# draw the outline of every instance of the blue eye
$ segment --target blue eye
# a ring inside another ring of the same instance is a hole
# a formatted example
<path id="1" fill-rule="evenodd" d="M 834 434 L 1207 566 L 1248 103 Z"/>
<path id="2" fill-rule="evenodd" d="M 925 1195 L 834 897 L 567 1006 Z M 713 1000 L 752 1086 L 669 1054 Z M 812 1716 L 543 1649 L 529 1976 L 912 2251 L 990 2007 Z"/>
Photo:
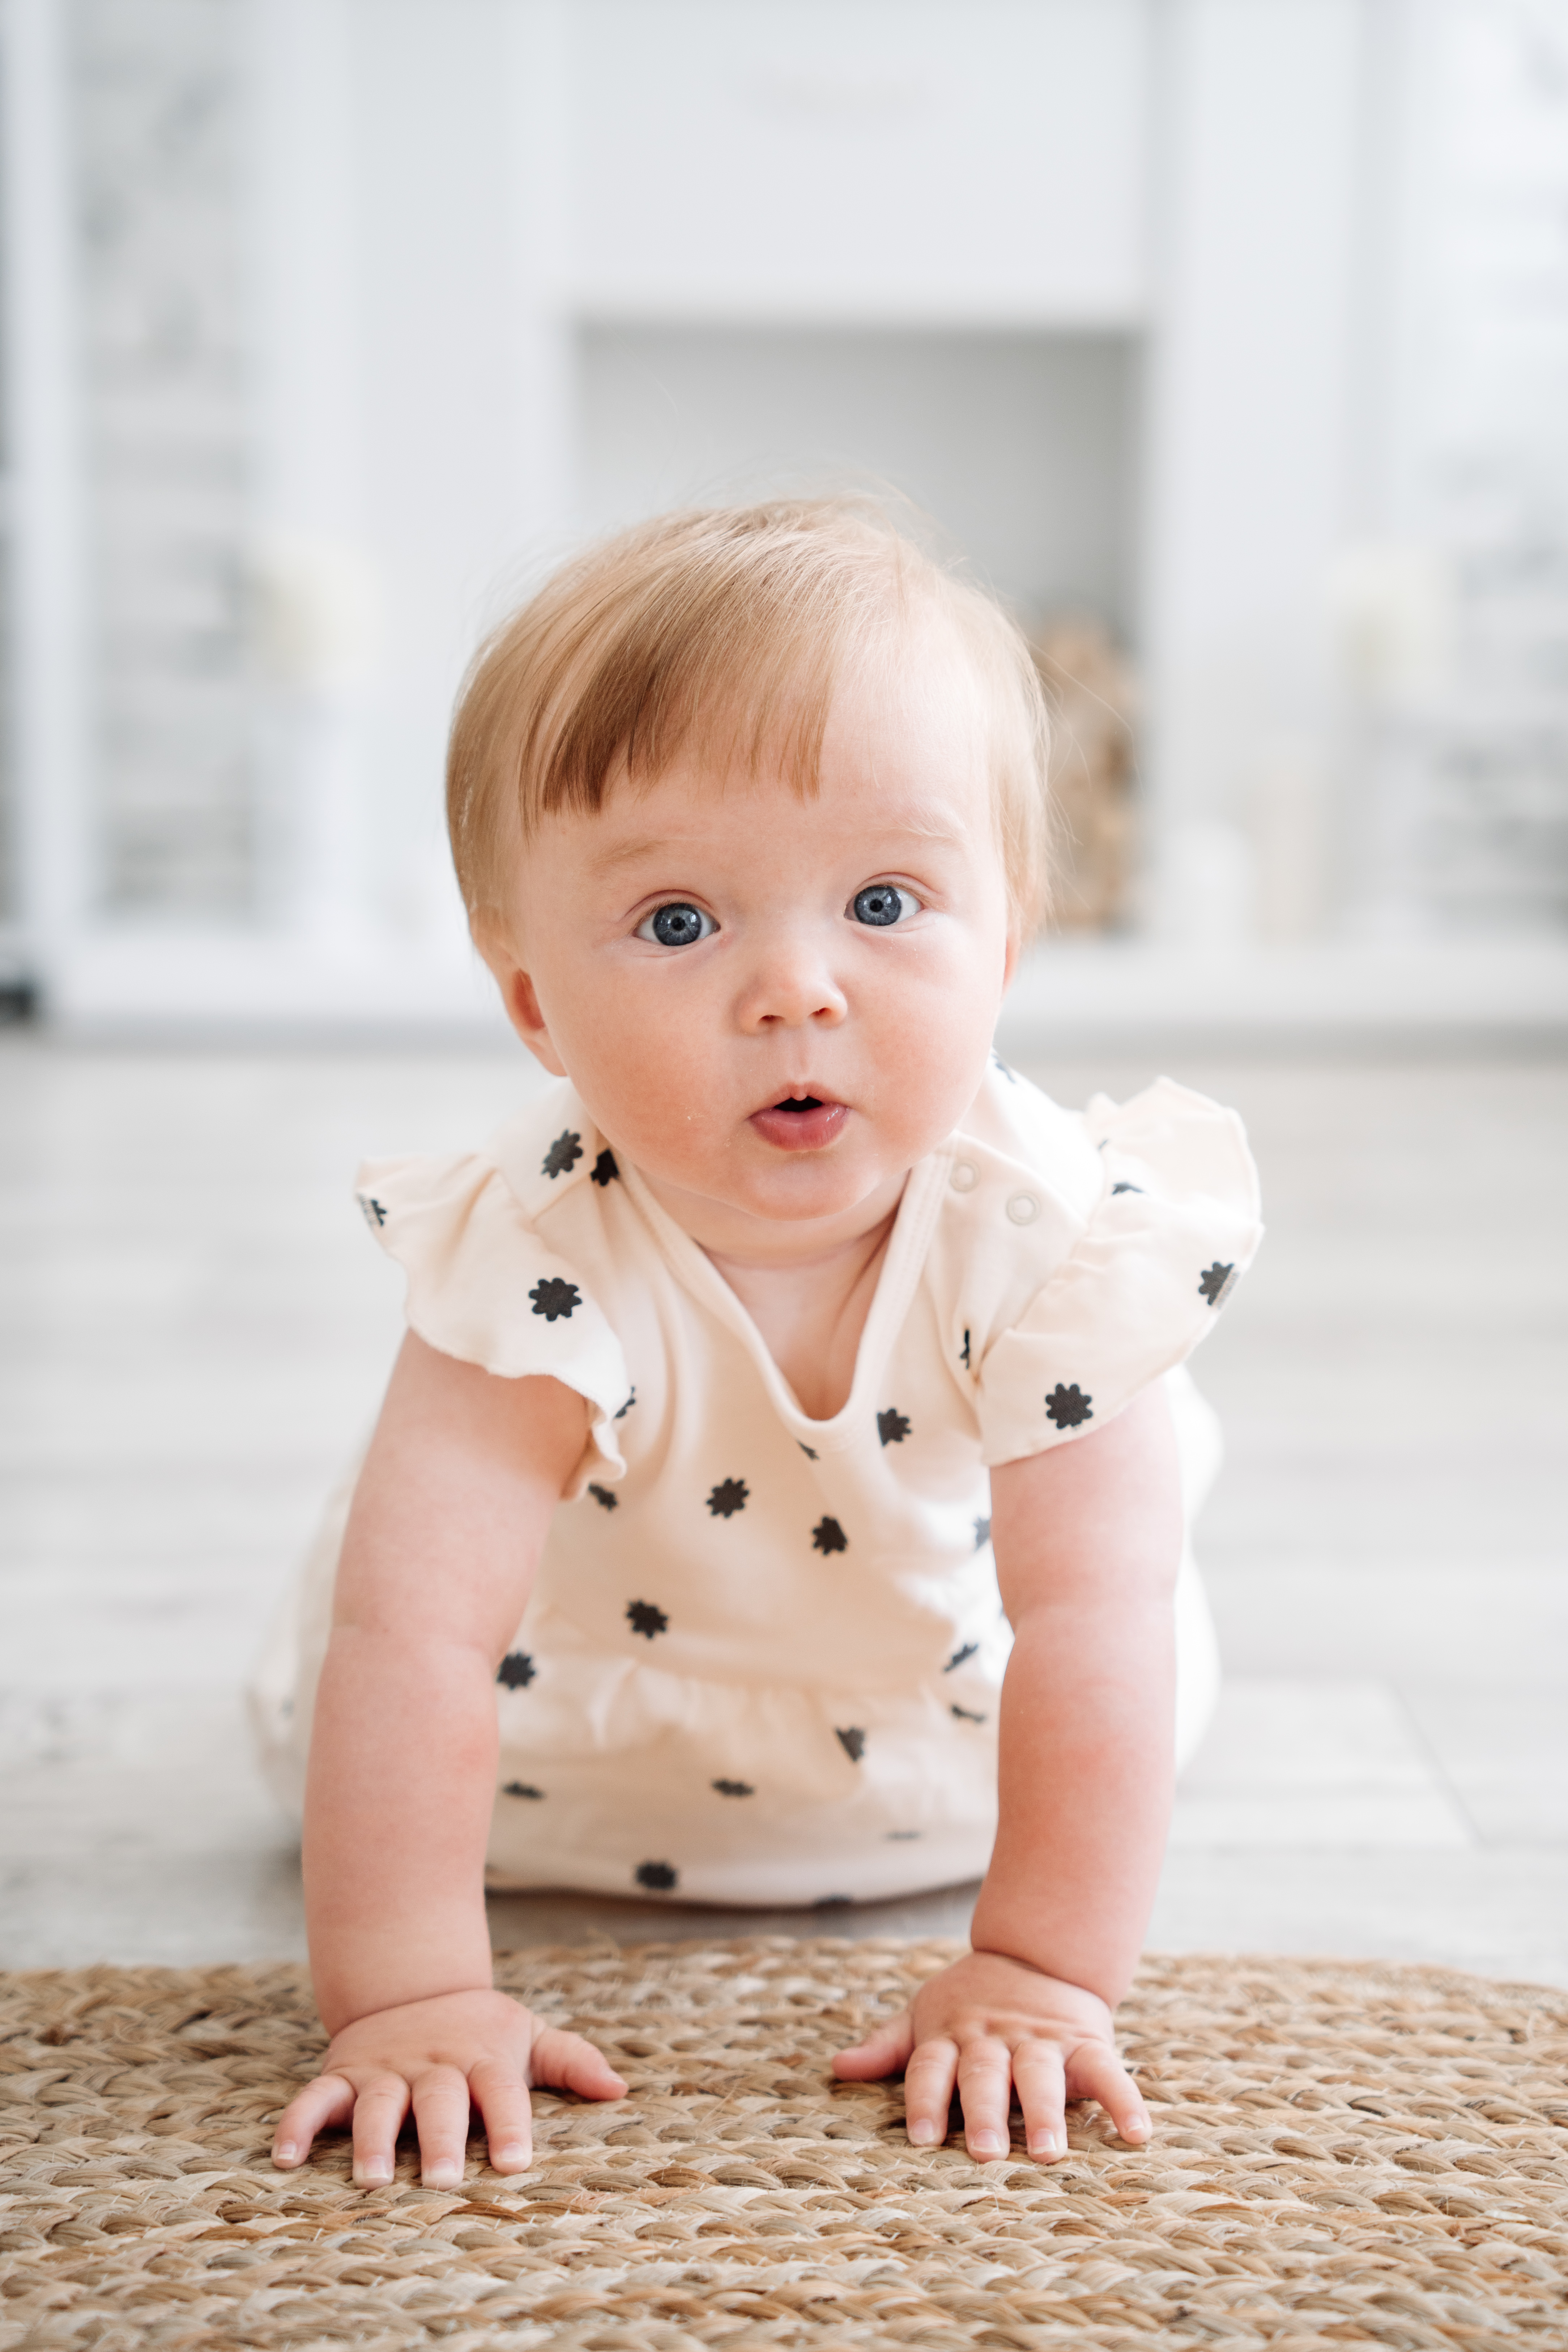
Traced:
<path id="1" fill-rule="evenodd" d="M 920 909 L 920 903 L 910 892 L 889 883 L 879 883 L 861 889 L 854 898 L 850 910 L 857 921 L 871 926 L 887 928 Z"/>
<path id="2" fill-rule="evenodd" d="M 637 927 L 636 936 L 665 947 L 679 948 L 694 944 L 710 935 L 717 928 L 711 917 L 693 905 L 683 902 L 672 902 L 658 908 Z"/>

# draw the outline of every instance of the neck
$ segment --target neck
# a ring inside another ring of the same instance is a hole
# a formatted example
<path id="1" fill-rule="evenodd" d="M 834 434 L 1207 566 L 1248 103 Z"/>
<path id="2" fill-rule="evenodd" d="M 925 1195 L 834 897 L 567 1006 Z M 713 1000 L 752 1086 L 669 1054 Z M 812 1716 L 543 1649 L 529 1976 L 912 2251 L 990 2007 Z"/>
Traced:
<path id="1" fill-rule="evenodd" d="M 659 1187 L 658 1197 L 700 1245 L 742 1305 L 804 1414 L 814 1420 L 829 1420 L 843 1407 L 851 1392 L 861 1339 L 906 1180 L 900 1176 L 890 1199 L 880 1198 L 843 1219 L 790 1222 L 753 1219 L 713 1232 L 720 1221 L 683 1216 Z M 747 1232 L 747 1224 L 763 1227 L 761 1236 Z"/>
<path id="2" fill-rule="evenodd" d="M 667 1214 L 727 1275 L 773 1270 L 819 1275 L 867 1253 L 880 1251 L 897 1212 L 909 1177 L 906 1170 L 888 1179 L 867 1198 L 831 1217 L 794 1219 L 763 1217 L 655 1180 L 643 1171 L 643 1181 Z"/>
<path id="3" fill-rule="evenodd" d="M 782 1261 L 776 1255 L 729 1251 L 702 1244 L 709 1258 L 735 1287 L 753 1278 L 765 1279 L 771 1274 L 781 1274 L 807 1282 L 855 1281 L 868 1265 L 881 1256 L 895 1221 L 899 1203 L 896 1200 L 875 1223 L 842 1240 L 826 1243 L 818 1235 L 811 1250 Z"/>

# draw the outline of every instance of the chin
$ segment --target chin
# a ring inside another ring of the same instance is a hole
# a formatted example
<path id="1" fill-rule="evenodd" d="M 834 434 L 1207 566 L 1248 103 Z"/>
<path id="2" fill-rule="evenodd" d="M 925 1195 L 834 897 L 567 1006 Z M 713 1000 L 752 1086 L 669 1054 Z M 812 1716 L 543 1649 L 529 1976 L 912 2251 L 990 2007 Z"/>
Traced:
<path id="1" fill-rule="evenodd" d="M 792 1181 L 763 1181 L 748 1189 L 751 1196 L 743 1203 L 752 1213 L 778 1222 L 823 1221 L 850 1213 L 875 1192 L 885 1178 L 881 1171 L 851 1172 L 821 1168 L 789 1171 Z"/>

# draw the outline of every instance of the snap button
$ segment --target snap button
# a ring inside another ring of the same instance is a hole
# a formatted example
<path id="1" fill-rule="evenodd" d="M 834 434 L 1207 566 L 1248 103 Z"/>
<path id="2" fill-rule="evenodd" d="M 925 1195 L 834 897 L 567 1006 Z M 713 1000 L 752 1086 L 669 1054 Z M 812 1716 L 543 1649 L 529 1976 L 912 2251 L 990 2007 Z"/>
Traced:
<path id="1" fill-rule="evenodd" d="M 1036 1197 L 1026 1192 L 1020 1192 L 1011 1196 L 1006 1204 L 1006 1213 L 1009 1219 L 1016 1224 L 1024 1225 L 1032 1223 L 1038 1214 L 1040 1204 Z"/>
<path id="2" fill-rule="evenodd" d="M 973 1164 L 966 1160 L 959 1160 L 952 1166 L 950 1180 L 952 1188 L 961 1192 L 968 1192 L 973 1189 L 978 1181 L 978 1171 Z"/>

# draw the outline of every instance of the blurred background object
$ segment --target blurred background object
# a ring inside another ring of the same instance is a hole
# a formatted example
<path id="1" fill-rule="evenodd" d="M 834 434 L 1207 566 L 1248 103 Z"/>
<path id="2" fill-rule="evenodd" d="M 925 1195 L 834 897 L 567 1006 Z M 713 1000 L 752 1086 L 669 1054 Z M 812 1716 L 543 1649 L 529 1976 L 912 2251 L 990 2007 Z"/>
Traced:
<path id="1" fill-rule="evenodd" d="M 1136 1027 L 1152 1004 L 1174 1028 L 1563 1027 L 1568 1010 L 1568 16 L 1566 0 L 3 0 L 5 775 L 0 792 L 0 979 L 74 1030 L 486 1027 L 438 830 L 441 744 L 454 686 L 479 628 L 577 540 L 668 504 L 822 482 L 885 486 L 1010 602 L 1042 648 L 1075 750 L 1058 767 L 1069 854 L 1061 945 L 1033 959 L 1011 1012 L 1015 1037 Z"/>
<path id="2" fill-rule="evenodd" d="M 1123 919 L 1135 845 L 1133 790 L 1136 734 L 1136 693 L 1132 668 L 1103 624 L 1090 620 L 1062 620 L 1041 629 L 1033 639 L 1036 658 L 1049 696 L 1052 719 L 1050 780 L 1056 830 L 1051 921 L 1060 930 L 1107 930 Z"/>

